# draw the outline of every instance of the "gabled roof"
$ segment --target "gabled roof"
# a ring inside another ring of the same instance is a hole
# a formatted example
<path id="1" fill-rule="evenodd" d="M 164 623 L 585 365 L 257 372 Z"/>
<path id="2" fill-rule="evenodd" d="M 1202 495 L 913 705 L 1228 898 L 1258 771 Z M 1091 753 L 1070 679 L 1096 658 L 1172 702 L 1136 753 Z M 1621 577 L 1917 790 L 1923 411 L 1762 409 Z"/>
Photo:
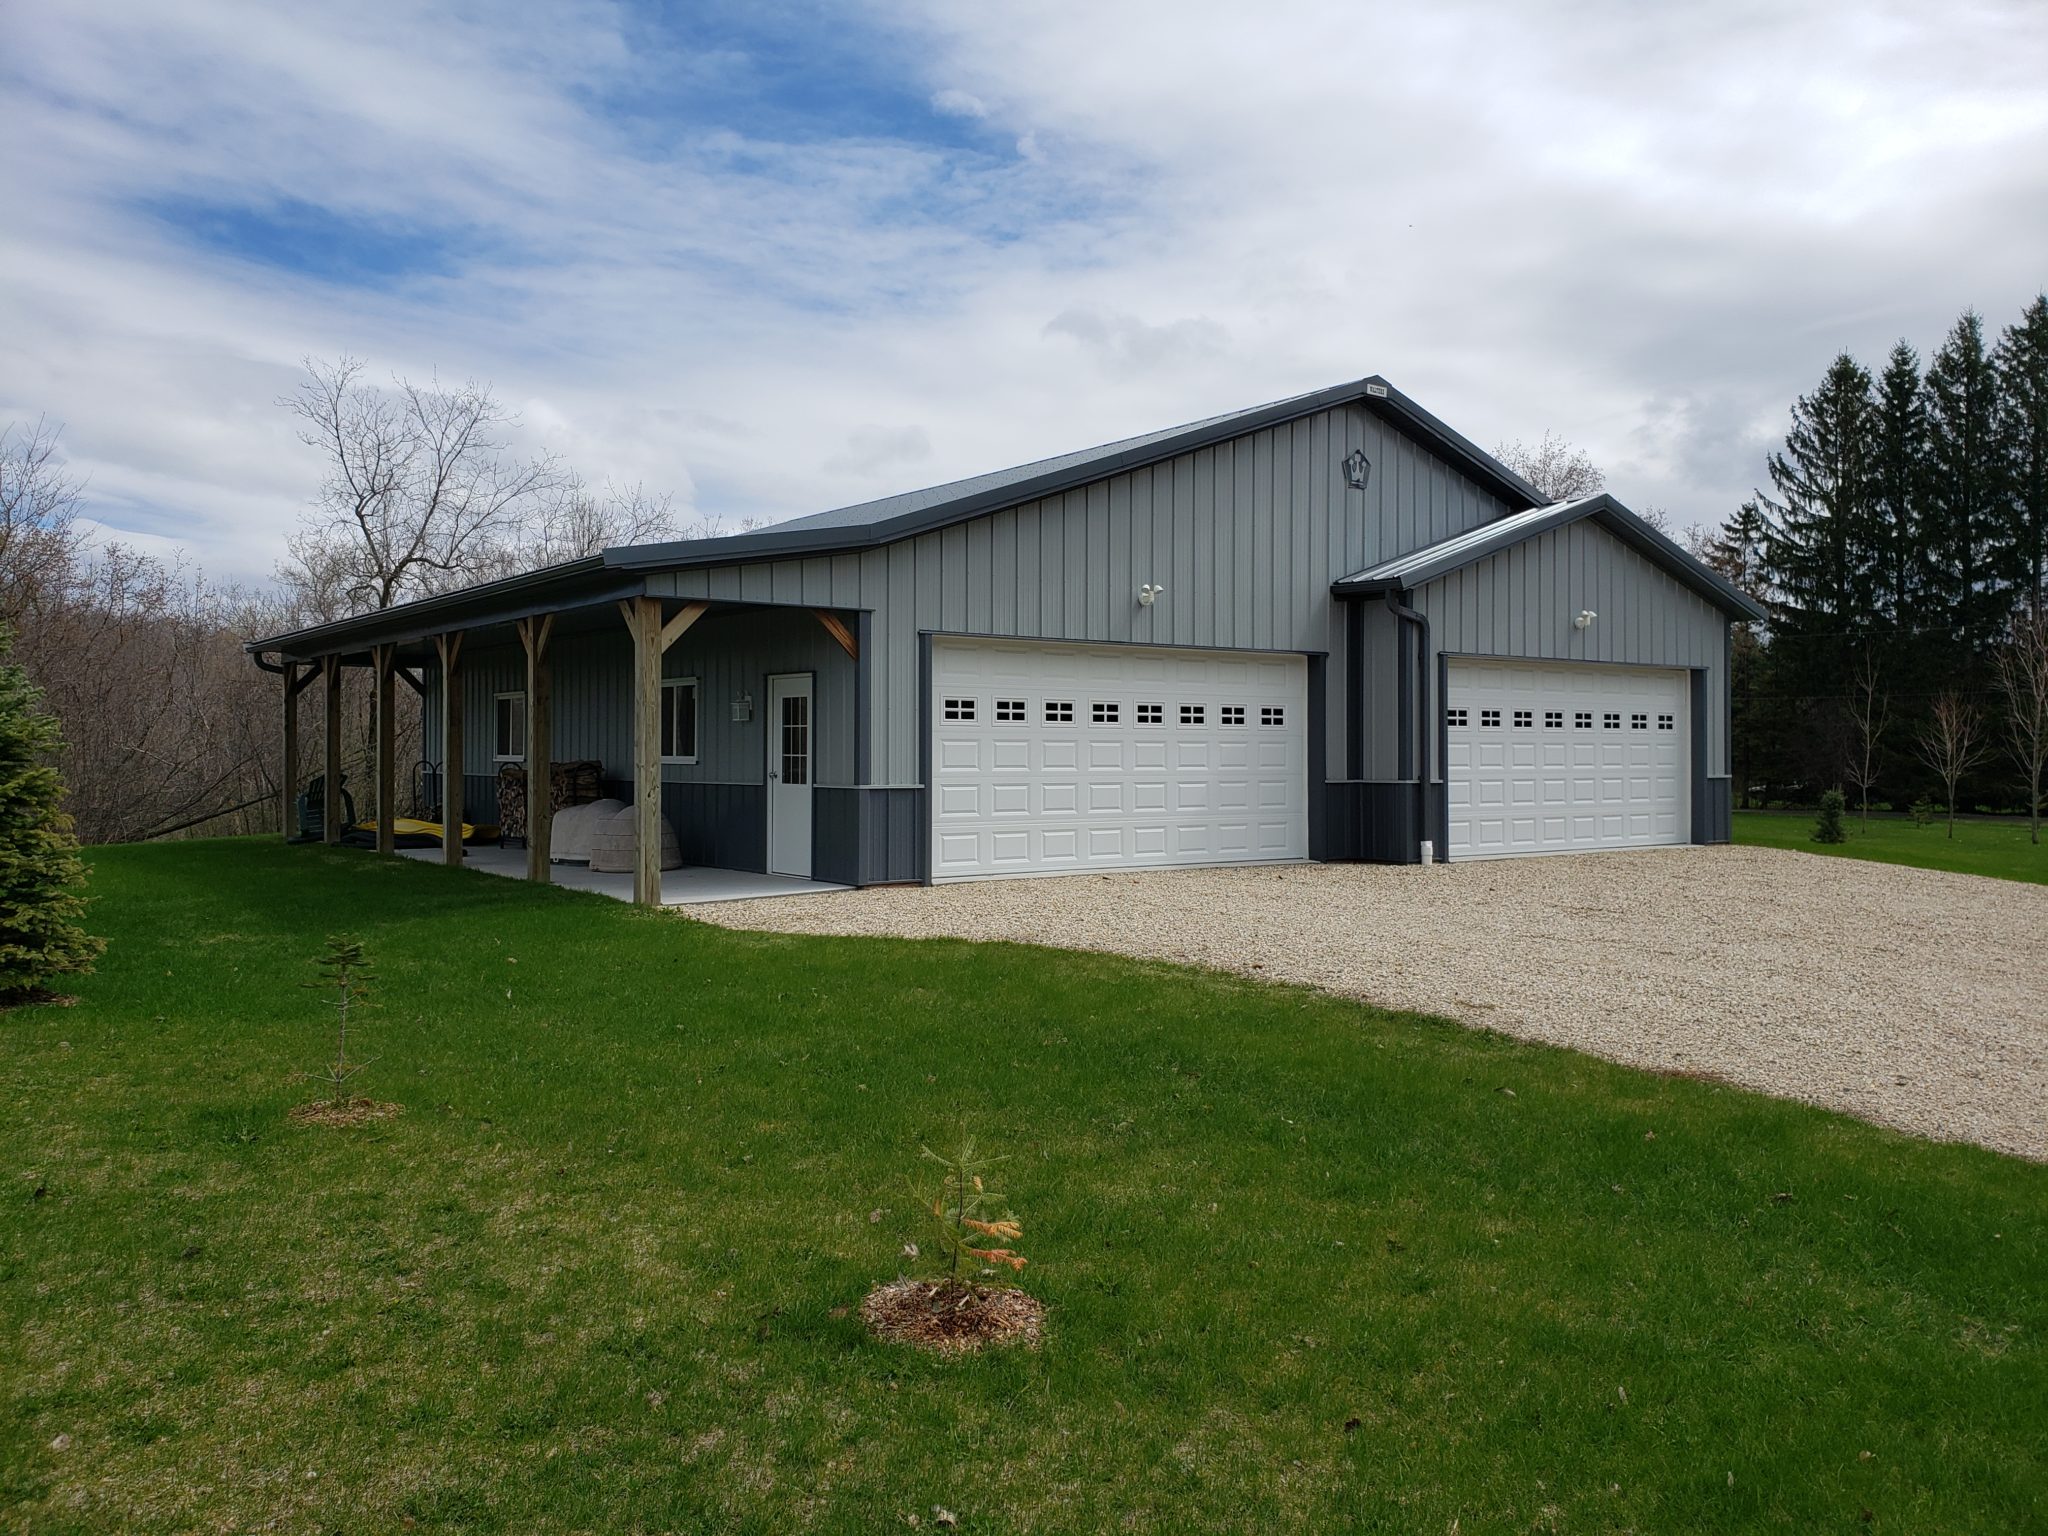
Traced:
<path id="1" fill-rule="evenodd" d="M 1453 464 L 1512 507 L 1540 504 L 1542 495 L 1503 464 L 1414 403 L 1377 375 L 1324 389 L 1000 471 L 790 520 L 757 531 L 723 538 L 662 543 L 604 551 L 605 564 L 628 567 L 722 564 L 761 558 L 842 552 L 881 544 L 1050 495 L 1340 405 L 1360 403 Z"/>
<path id="2" fill-rule="evenodd" d="M 1359 404 L 1458 468 L 1511 507 L 1540 504 L 1542 495 L 1514 472 L 1375 375 L 1324 389 L 996 472 L 782 522 L 767 528 L 730 536 L 617 547 L 581 560 L 250 643 L 244 649 L 305 655 L 360 648 L 397 635 L 415 637 L 466 624 L 500 622 L 576 602 L 600 602 L 631 589 L 628 579 L 653 571 L 860 551 L 1063 491 L 1340 405 Z"/>
<path id="3" fill-rule="evenodd" d="M 1414 589 L 1547 532 L 1590 517 L 1675 578 L 1736 617 L 1759 621 L 1767 616 L 1759 605 L 1611 496 L 1603 493 L 1590 497 L 1531 508 L 1387 560 L 1333 582 L 1332 591 L 1345 596 L 1372 596 Z"/>

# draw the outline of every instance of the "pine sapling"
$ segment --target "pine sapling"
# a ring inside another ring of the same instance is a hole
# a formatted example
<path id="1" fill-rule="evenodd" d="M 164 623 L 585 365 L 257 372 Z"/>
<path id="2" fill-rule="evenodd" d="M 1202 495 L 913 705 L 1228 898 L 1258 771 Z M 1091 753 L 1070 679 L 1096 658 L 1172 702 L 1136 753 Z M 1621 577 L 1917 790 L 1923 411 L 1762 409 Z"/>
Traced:
<path id="1" fill-rule="evenodd" d="M 352 1009 L 371 1006 L 369 982 L 374 978 L 361 942 L 345 936 L 330 936 L 318 961 L 319 979 L 304 985 L 328 993 L 327 1004 L 335 1012 L 336 1035 L 334 1060 L 319 1075 L 328 1086 L 328 1105 L 337 1112 L 347 1106 L 347 1086 L 352 1078 L 376 1060 L 350 1062 L 348 1040 Z"/>
<path id="2" fill-rule="evenodd" d="M 935 1241 L 935 1256 L 944 1262 L 940 1301 L 964 1302 L 976 1295 L 978 1277 L 1000 1264 L 1020 1272 L 1028 1261 L 1007 1246 L 974 1246 L 978 1243 L 1010 1243 L 1021 1237 L 1021 1227 L 1004 1205 L 1002 1196 L 988 1188 L 983 1174 L 998 1160 L 980 1156 L 963 1123 L 957 1148 L 946 1155 L 921 1146 L 922 1156 L 939 1165 L 942 1174 L 935 1192 L 913 1191 L 927 1213 Z"/>

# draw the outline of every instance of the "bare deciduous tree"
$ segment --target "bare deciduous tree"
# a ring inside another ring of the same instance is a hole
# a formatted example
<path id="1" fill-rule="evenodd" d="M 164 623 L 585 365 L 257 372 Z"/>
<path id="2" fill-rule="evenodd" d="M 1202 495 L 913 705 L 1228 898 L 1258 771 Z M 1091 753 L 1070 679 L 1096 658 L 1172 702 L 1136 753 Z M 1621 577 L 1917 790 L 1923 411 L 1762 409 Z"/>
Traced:
<path id="1" fill-rule="evenodd" d="M 41 419 L 31 426 L 0 425 L 0 620 L 16 634 L 16 658 L 34 677 L 43 627 L 37 620 L 47 604 L 59 594 L 84 545 L 74 522 L 82 488 L 57 455 L 59 431 Z"/>
<path id="2" fill-rule="evenodd" d="M 2007 749 L 2019 769 L 2027 795 L 2031 842 L 2039 844 L 2044 778 L 2048 776 L 2048 615 L 2037 610 L 2016 615 L 2002 644 L 1993 654 L 1994 674 L 2005 703 L 2005 732 Z"/>
<path id="3" fill-rule="evenodd" d="M 1881 680 L 1875 652 L 1867 649 L 1851 682 L 1846 707 L 1848 729 L 1843 773 L 1846 780 L 1859 789 L 1861 825 L 1867 832 L 1871 789 L 1878 779 L 1883 759 L 1883 738 L 1889 723 L 1890 697 L 1881 690 Z"/>
<path id="4" fill-rule="evenodd" d="M 1947 811 L 1947 835 L 1952 840 L 1955 821 L 1957 786 L 1964 775 L 1986 757 L 1982 716 L 1977 709 L 1955 693 L 1944 693 L 1935 699 L 1930 716 L 1917 735 L 1917 749 L 1922 760 L 1943 781 Z"/>
<path id="5" fill-rule="evenodd" d="M 557 493 L 536 507 L 506 543 L 492 575 L 507 575 L 584 558 L 611 548 L 694 536 L 677 526 L 670 496 L 649 494 L 643 486 L 619 487 L 608 481 L 595 492 L 576 474 L 568 473 Z"/>
<path id="6" fill-rule="evenodd" d="M 1538 444 L 1532 448 L 1518 440 L 1498 446 L 1493 455 L 1537 489 L 1550 502 L 1572 501 L 1596 494 L 1604 488 L 1604 475 L 1586 453 L 1547 430 Z"/>
<path id="7" fill-rule="evenodd" d="M 458 587 L 491 573 L 534 508 L 563 487 L 565 476 L 551 455 L 514 459 L 508 438 L 517 421 L 499 405 L 487 386 L 471 381 L 451 390 L 397 379 L 389 391 L 362 382 L 363 364 L 347 356 L 332 364 L 306 360 L 307 379 L 282 403 L 301 420 L 301 440 L 322 452 L 327 462 L 318 501 L 293 536 L 279 577 L 308 613 L 323 617 L 388 607 L 405 599 Z"/>

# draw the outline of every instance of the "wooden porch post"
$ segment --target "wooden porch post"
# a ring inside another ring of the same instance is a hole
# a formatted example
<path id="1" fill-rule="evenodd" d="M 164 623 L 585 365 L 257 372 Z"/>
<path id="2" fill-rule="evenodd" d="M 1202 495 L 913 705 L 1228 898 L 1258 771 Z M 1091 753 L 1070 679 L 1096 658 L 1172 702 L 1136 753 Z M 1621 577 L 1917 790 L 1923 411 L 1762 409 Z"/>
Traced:
<path id="1" fill-rule="evenodd" d="M 519 619 L 517 627 L 527 663 L 526 813 L 528 845 L 528 879 L 539 884 L 551 881 L 552 768 L 551 747 L 551 669 L 547 652 L 555 615 Z"/>
<path id="2" fill-rule="evenodd" d="M 283 673 L 281 758 L 280 773 L 280 816 L 281 836 L 287 841 L 292 837 L 299 755 L 298 702 L 300 670 L 297 662 L 286 660 Z"/>
<path id="3" fill-rule="evenodd" d="M 458 631 L 434 637 L 441 668 L 441 712 L 443 763 L 441 779 L 444 864 L 459 865 L 463 859 L 462 827 L 466 817 L 464 768 L 465 760 L 464 724 L 465 716 L 459 664 L 464 632 Z"/>
<path id="4" fill-rule="evenodd" d="M 337 844 L 341 836 L 342 799 L 341 794 L 342 760 L 341 722 L 342 708 L 342 661 L 340 655 L 330 655 L 323 659 L 326 685 L 323 735 L 324 747 L 324 785 L 322 820 L 322 840 L 327 845 Z"/>
<path id="5" fill-rule="evenodd" d="M 632 637 L 634 660 L 633 709 L 633 770 L 636 819 L 634 900 L 639 906 L 661 906 L 661 677 L 664 654 L 706 611 L 706 603 L 689 603 L 664 624 L 661 598 L 644 596 L 621 601 L 620 607 Z"/>
<path id="6" fill-rule="evenodd" d="M 381 856 L 395 853 L 395 647 L 389 644 L 372 647 L 375 698 L 376 850 Z"/>

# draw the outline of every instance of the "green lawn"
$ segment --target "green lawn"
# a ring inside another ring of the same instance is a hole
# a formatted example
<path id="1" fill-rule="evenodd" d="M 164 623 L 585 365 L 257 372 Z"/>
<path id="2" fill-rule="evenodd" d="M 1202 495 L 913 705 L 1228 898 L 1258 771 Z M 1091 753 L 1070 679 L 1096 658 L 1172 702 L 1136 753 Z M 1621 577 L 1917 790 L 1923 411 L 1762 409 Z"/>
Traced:
<path id="1" fill-rule="evenodd" d="M 1921 1143 L 1826 1113 L 1276 987 L 1172 968 L 1017 947 L 741 935 L 588 897 L 360 854 L 223 841 L 95 851 L 96 920 L 113 942 L 77 1006 L 0 1017 L 0 1090 L 10 1162 L 0 1267 L 0 1526 L 12 1531 L 880 1532 L 950 1509 L 964 1532 L 1999 1531 L 2048 1528 L 2048 1170 L 1972 1148 Z M 917 1145 L 960 1111 L 1000 1150 L 1050 1328 L 1043 1351 L 943 1362 L 871 1343 L 845 1309 L 898 1269 Z M 321 935 L 357 931 L 380 958 L 387 1002 L 365 1041 L 380 1058 L 361 1086 L 410 1112 L 367 1132 L 288 1126 L 322 1044 L 304 979 Z"/>
<path id="2" fill-rule="evenodd" d="M 1849 840 L 1841 844 L 1823 845 L 1813 841 L 1814 812 L 1735 812 L 1732 822 L 1735 842 L 2048 884 L 2048 841 L 2033 845 L 2023 818 L 1959 818 L 1951 840 L 1942 821 L 1922 828 L 1903 815 L 1873 815 L 1866 829 L 1853 810 L 1844 818 Z"/>

